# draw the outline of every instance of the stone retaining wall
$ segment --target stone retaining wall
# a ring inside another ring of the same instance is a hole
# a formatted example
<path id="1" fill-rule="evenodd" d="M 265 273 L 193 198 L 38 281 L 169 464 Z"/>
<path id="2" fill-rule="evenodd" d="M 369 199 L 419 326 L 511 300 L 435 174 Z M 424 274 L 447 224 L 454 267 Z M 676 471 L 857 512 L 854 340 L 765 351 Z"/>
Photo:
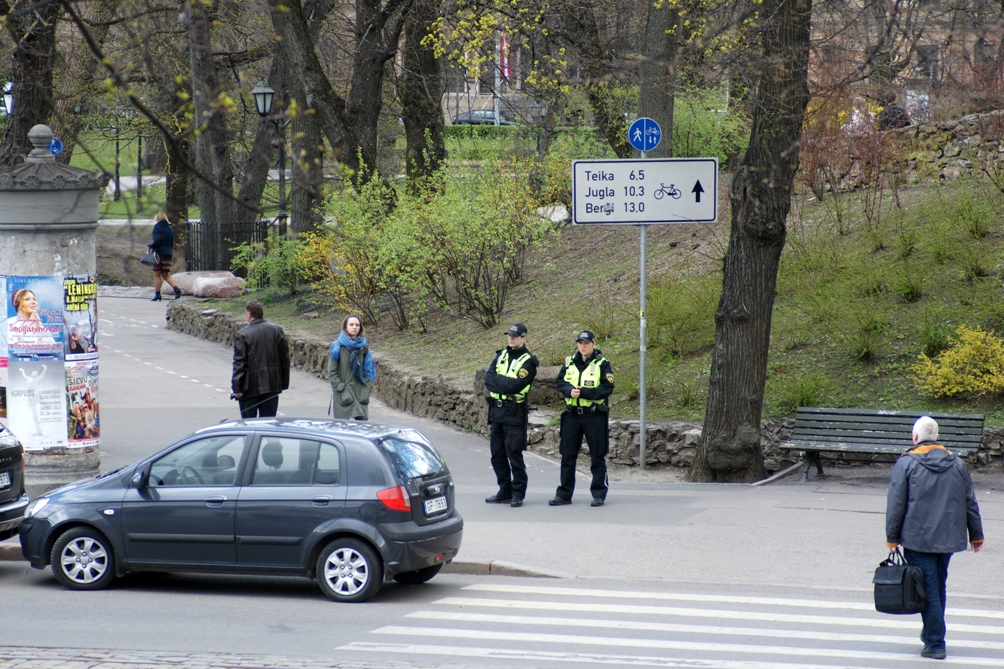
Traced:
<path id="1" fill-rule="evenodd" d="M 479 371 L 466 389 L 462 379 L 441 375 L 427 375 L 403 365 L 388 354 L 374 351 L 373 355 L 378 366 L 378 379 L 373 393 L 391 408 L 447 423 L 461 430 L 488 435 L 486 402 L 483 393 L 483 371 Z M 209 303 L 184 300 L 169 303 L 168 328 L 232 347 L 234 332 L 246 324 L 244 318 L 212 308 Z M 688 468 L 694 456 L 701 432 L 701 423 L 672 421 L 663 423 L 647 423 L 647 438 L 646 466 Z M 558 417 L 562 404 L 553 383 L 558 369 L 542 368 L 539 382 L 535 382 L 530 401 L 541 409 L 531 413 L 529 434 L 530 450 L 549 457 L 558 457 Z M 329 341 L 303 333 L 288 332 L 292 365 L 326 379 Z M 638 420 L 615 420 L 610 421 L 610 461 L 616 464 L 639 465 L 640 424 Z M 793 425 L 792 419 L 764 421 L 761 427 L 765 463 L 769 471 L 777 471 L 795 462 L 793 455 L 777 448 L 777 444 L 790 436 Z M 1001 458 L 1004 441 L 1004 427 L 992 426 L 985 429 L 981 449 L 971 460 L 982 465 Z M 875 455 L 873 461 L 890 461 L 890 456 Z"/>
<path id="2" fill-rule="evenodd" d="M 1004 175 L 1004 110 L 970 115 L 938 123 L 924 123 L 890 131 L 889 134 L 902 142 L 906 151 L 906 170 L 912 178 L 933 177 L 943 179 L 954 179 L 964 176 L 986 177 L 986 170 L 995 175 Z"/>

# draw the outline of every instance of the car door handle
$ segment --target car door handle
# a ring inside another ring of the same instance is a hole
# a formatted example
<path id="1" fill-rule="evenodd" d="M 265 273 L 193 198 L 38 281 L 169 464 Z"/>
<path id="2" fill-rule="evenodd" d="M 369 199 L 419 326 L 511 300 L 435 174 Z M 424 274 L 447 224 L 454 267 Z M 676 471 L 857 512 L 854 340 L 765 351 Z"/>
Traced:
<path id="1" fill-rule="evenodd" d="M 218 495 L 205 498 L 206 505 L 213 507 L 218 506 L 222 506 L 226 500 L 226 496 Z"/>
<path id="2" fill-rule="evenodd" d="M 334 499 L 329 495 L 320 495 L 312 498 L 312 503 L 316 506 L 325 506 Z"/>

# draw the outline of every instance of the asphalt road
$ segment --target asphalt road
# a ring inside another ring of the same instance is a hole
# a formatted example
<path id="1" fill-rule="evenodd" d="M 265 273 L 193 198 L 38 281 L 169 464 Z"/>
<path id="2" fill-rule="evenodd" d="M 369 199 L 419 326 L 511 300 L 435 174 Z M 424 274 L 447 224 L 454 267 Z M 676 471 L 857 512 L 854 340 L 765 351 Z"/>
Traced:
<path id="1" fill-rule="evenodd" d="M 565 577 L 540 579 L 445 573 L 422 587 L 387 585 L 371 604 L 334 605 L 306 580 L 208 576 L 134 575 L 99 593 L 63 591 L 48 572 L 31 571 L 24 562 L 0 562 L 0 591 L 20 612 L 0 625 L 0 669 L 15 665 L 15 653 L 5 660 L 4 647 L 57 647 L 266 654 L 310 660 L 348 658 L 364 663 L 403 662 L 402 666 L 544 667 L 594 664 L 722 667 L 907 666 L 918 658 L 919 618 L 876 615 L 870 601 L 872 571 L 883 557 L 886 468 L 841 468 L 827 481 L 802 484 L 790 479 L 764 487 L 695 485 L 628 476 L 612 482 L 606 507 L 590 508 L 584 475 L 572 506 L 547 507 L 557 481 L 557 464 L 529 454 L 530 484 L 526 505 L 521 510 L 482 503 L 496 489 L 485 439 L 392 411 L 376 402 L 370 420 L 419 428 L 432 439 L 448 461 L 457 483 L 458 507 L 466 522 L 464 543 L 455 566 L 512 565 Z M 164 329 L 165 304 L 140 299 L 100 298 L 102 469 L 106 471 L 128 464 L 204 425 L 238 417 L 237 404 L 229 399 L 230 349 Z M 950 616 L 950 653 L 966 666 L 1000 666 L 1004 657 L 1004 592 L 999 585 L 1004 566 L 1004 498 L 999 480 L 977 486 L 989 543 L 981 554 L 962 553 L 952 561 L 948 604 L 966 610 Z M 290 389 L 281 395 L 279 411 L 288 416 L 325 417 L 330 389 L 325 381 L 294 370 Z M 263 660 L 248 660 L 248 666 L 274 666 Z"/>

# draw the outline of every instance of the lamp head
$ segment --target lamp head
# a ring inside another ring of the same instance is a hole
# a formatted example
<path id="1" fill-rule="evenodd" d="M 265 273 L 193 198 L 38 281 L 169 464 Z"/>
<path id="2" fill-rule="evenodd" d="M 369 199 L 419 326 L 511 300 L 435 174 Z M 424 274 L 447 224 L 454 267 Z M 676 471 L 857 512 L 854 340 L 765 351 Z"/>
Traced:
<path id="1" fill-rule="evenodd" d="M 265 81 L 259 81 L 256 86 L 252 91 L 253 96 L 257 113 L 260 117 L 265 118 L 270 114 L 275 92 Z"/>

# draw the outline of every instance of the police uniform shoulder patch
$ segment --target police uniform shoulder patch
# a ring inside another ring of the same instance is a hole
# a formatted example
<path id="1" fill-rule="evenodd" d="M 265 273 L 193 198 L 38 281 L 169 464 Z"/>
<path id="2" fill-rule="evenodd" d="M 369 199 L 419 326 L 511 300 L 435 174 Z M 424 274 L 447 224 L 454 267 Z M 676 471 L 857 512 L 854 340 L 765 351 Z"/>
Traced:
<path id="1" fill-rule="evenodd" d="M 518 374 L 520 378 L 524 378 L 528 376 L 528 371 L 525 369 L 520 369 L 519 373 Z"/>
<path id="2" fill-rule="evenodd" d="M 614 377 L 613 373 L 608 373 L 606 376 L 606 380 L 611 383 L 615 382 L 614 381 Z"/>

